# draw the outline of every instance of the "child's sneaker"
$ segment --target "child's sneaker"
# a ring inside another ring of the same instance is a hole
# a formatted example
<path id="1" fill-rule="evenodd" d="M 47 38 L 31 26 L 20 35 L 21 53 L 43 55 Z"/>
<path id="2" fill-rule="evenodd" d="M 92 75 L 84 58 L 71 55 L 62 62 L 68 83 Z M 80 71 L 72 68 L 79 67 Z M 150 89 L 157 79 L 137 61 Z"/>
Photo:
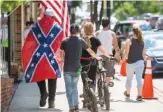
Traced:
<path id="1" fill-rule="evenodd" d="M 75 106 L 75 112 L 79 112 L 79 107 L 77 106 L 79 105 Z"/>
<path id="2" fill-rule="evenodd" d="M 75 109 L 69 109 L 69 112 L 75 112 Z"/>

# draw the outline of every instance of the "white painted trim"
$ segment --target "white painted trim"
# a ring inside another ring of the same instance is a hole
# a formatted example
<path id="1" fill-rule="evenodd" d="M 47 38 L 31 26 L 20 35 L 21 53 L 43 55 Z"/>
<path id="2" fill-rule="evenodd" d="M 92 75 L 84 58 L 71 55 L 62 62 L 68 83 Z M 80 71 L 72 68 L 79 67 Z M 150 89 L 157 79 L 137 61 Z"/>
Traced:
<path id="1" fill-rule="evenodd" d="M 145 71 L 145 75 L 146 74 L 152 75 L 152 70 L 150 69 L 146 69 Z"/>
<path id="2" fill-rule="evenodd" d="M 24 14 L 25 16 L 24 9 L 24 3 L 22 3 L 21 8 L 21 48 L 24 44 L 24 40 L 25 42 L 24 37 Z"/>

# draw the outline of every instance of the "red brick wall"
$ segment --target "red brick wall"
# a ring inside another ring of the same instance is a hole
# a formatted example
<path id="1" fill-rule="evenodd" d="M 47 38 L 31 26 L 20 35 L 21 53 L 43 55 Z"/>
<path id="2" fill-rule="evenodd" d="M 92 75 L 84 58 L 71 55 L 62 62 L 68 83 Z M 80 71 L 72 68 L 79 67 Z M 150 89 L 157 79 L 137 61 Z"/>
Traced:
<path id="1" fill-rule="evenodd" d="M 14 28 L 15 32 L 14 30 L 15 36 L 14 41 L 15 47 L 14 51 L 15 53 L 15 57 L 13 58 L 15 58 L 17 63 L 20 64 L 21 64 L 21 24 L 24 24 L 22 23 L 21 22 L 21 6 L 18 8 L 17 9 L 14 14 L 16 15 L 14 15 L 15 17 Z"/>
<path id="2" fill-rule="evenodd" d="M 21 23 L 22 25 L 21 20 L 21 15 L 22 17 L 21 12 L 21 6 L 17 8 L 12 14 L 12 17 L 14 18 L 10 18 L 13 24 L 13 30 L 12 28 L 11 33 L 15 34 L 14 35 L 13 37 L 10 37 L 14 40 L 12 41 L 14 46 L 13 48 L 14 48 L 12 52 L 14 53 L 13 57 L 14 59 L 14 63 L 11 63 L 11 75 L 10 73 L 11 77 L 12 77 L 16 79 L 19 77 L 19 71 L 18 73 L 19 69 L 18 71 L 19 66 L 21 66 L 21 42 L 22 44 L 21 39 Z"/>
<path id="3" fill-rule="evenodd" d="M 0 90 L 1 96 L 1 100 L 0 98 L 1 106 L 1 111 L 4 112 L 7 110 L 12 97 L 13 82 L 14 80 L 10 78 L 1 78 L 1 92 Z"/>

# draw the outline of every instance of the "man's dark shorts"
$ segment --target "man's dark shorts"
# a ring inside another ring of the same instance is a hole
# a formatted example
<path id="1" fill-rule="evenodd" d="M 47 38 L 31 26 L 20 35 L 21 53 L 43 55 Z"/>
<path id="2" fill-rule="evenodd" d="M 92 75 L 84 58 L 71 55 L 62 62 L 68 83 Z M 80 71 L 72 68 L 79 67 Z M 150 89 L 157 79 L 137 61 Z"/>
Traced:
<path id="1" fill-rule="evenodd" d="M 107 70 L 106 77 L 113 77 L 115 74 L 115 70 L 114 66 L 115 64 L 115 60 L 109 60 L 109 58 L 103 55 L 99 56 L 102 57 L 104 61 L 104 68 Z"/>

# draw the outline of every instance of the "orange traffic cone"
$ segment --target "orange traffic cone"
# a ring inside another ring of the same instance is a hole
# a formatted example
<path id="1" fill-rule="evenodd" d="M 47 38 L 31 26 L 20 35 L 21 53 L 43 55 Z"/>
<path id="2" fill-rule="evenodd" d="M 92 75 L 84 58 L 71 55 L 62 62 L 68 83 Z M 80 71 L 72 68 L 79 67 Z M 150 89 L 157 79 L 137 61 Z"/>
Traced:
<path id="1" fill-rule="evenodd" d="M 122 76 L 126 76 L 126 60 L 124 60 L 121 65 L 121 69 L 120 73 Z"/>
<path id="2" fill-rule="evenodd" d="M 156 99 L 158 98 L 154 98 L 153 86 L 152 77 L 152 72 L 151 63 L 151 59 L 148 58 L 147 60 L 145 73 L 144 84 L 142 94 L 143 99 Z"/>

